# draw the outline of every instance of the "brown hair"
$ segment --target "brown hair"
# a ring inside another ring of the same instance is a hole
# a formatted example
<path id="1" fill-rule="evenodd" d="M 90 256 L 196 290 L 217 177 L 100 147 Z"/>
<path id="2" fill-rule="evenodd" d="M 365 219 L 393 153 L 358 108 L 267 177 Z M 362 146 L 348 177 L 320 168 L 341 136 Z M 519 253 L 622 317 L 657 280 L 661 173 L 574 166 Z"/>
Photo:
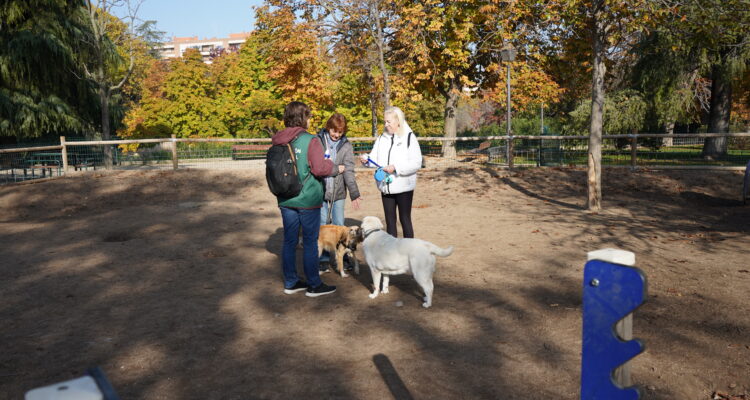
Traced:
<path id="1" fill-rule="evenodd" d="M 333 130 L 342 134 L 342 136 L 346 134 L 347 130 L 347 123 L 346 119 L 343 115 L 339 113 L 335 113 L 330 117 L 325 126 L 326 130 L 330 131 Z"/>
<path id="2" fill-rule="evenodd" d="M 311 115 L 311 108 L 304 103 L 296 101 L 292 101 L 286 106 L 284 112 L 284 123 L 285 127 L 301 127 L 307 130 L 308 126 L 308 121 Z"/>

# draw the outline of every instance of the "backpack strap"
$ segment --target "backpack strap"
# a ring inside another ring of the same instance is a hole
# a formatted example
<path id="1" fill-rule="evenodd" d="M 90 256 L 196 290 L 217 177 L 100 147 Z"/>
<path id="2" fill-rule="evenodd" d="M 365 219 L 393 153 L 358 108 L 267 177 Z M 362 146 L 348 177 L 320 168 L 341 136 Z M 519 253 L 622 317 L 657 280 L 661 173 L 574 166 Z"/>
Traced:
<path id="1" fill-rule="evenodd" d="M 299 176 L 299 173 L 297 169 L 297 161 L 291 142 L 290 142 L 286 144 L 286 146 L 288 150 L 292 161 L 294 172 L 295 175 Z M 295 139 L 291 141 L 293 142 L 296 138 Z"/>
<path id="2" fill-rule="evenodd" d="M 290 141 L 287 145 L 289 149 L 293 162 L 295 173 L 298 177 L 299 176 L 299 172 L 297 170 L 297 159 L 294 153 L 292 143 L 297 140 L 300 136 L 301 135 L 309 132 L 303 131 L 294 136 L 296 137 Z M 312 175 L 312 174 L 311 170 L 302 182 L 303 186 Z"/>
<path id="3" fill-rule="evenodd" d="M 415 134 L 411 131 L 410 131 L 407 136 L 407 150 L 410 146 L 410 140 L 412 135 L 414 135 L 416 139 L 416 134 Z"/>

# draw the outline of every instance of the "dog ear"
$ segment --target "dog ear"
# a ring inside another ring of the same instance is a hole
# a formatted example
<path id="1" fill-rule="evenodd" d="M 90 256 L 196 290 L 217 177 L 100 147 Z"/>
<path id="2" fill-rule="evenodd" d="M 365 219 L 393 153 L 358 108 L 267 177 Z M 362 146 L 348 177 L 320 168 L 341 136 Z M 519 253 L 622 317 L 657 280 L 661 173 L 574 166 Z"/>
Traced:
<path id="1" fill-rule="evenodd" d="M 355 238 L 354 227 L 350 227 L 352 226 L 348 227 L 347 228 L 347 244 L 351 243 Z"/>
<path id="2" fill-rule="evenodd" d="M 373 221 L 373 228 L 376 229 L 383 229 L 384 227 L 384 226 L 381 220 L 377 217 L 371 217 Z"/>

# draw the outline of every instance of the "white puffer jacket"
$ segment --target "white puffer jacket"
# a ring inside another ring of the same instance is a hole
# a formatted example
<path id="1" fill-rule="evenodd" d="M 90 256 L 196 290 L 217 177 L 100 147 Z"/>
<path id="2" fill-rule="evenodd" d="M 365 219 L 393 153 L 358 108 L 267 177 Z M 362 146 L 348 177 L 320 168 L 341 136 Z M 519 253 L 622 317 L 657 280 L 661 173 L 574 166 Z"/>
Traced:
<path id="1" fill-rule="evenodd" d="M 416 173 L 421 168 L 422 162 L 422 157 L 421 150 L 416 135 L 410 132 L 407 136 L 402 137 L 385 132 L 374 143 L 373 147 L 369 155 L 370 159 L 382 167 L 393 164 L 395 167 L 395 175 L 392 183 L 385 183 L 385 181 L 377 183 L 379 190 L 385 194 L 396 194 L 410 191 L 415 189 L 417 177 Z M 369 162 L 366 166 L 375 168 L 376 166 Z M 411 136 L 410 140 L 406 139 Z"/>

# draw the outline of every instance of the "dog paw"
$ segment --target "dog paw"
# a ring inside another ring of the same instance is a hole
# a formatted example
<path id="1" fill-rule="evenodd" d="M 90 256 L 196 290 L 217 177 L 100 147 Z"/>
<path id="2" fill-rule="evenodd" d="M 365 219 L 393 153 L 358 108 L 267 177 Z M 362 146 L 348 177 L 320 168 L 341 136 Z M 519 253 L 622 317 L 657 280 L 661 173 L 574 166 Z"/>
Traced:
<path id="1" fill-rule="evenodd" d="M 387 287 L 385 287 L 380 291 L 385 294 L 389 293 L 389 288 Z"/>
<path id="2" fill-rule="evenodd" d="M 425 308 L 428 308 L 432 305 L 429 303 L 425 302 L 421 305 Z"/>
<path id="3" fill-rule="evenodd" d="M 371 293 L 370 295 L 369 293 L 369 298 L 372 299 L 376 298 L 379 295 L 376 293 Z"/>
<path id="4" fill-rule="evenodd" d="M 341 275 L 342 278 L 350 276 L 348 275 L 350 274 L 343 273 Z"/>

